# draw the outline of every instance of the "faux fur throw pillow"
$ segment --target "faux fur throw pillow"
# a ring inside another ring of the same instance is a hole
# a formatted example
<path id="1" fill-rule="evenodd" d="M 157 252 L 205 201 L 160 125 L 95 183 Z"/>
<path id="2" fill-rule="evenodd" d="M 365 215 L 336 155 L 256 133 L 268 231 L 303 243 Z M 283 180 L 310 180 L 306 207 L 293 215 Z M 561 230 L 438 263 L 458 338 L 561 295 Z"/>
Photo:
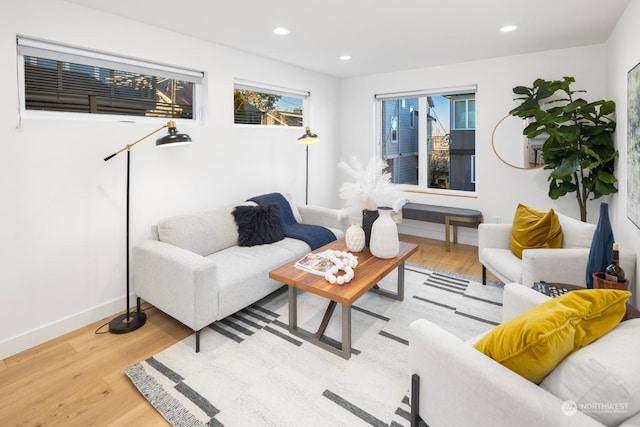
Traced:
<path id="1" fill-rule="evenodd" d="M 238 246 L 251 246 L 272 243 L 284 239 L 284 235 L 280 221 L 280 209 L 276 204 L 264 206 L 236 206 L 232 213 L 235 219 L 239 234 L 238 241 Z"/>

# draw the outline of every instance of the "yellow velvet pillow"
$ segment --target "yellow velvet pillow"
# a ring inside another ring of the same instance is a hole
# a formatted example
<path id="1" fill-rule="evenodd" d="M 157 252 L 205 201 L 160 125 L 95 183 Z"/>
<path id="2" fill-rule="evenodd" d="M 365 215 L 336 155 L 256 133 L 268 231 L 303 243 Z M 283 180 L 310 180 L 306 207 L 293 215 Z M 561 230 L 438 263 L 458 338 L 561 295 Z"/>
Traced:
<path id="1" fill-rule="evenodd" d="M 524 249 L 537 248 L 560 248 L 562 244 L 562 231 L 558 216 L 552 209 L 546 212 L 536 210 L 521 204 L 518 204 L 513 221 L 510 240 L 510 247 L 512 251 L 517 257 L 522 258 L 522 252 Z"/>
<path id="2" fill-rule="evenodd" d="M 626 311 L 626 303 L 631 293 L 627 291 L 604 289 L 587 289 L 568 292 L 556 298 L 551 299 L 497 326 L 477 342 L 474 347 L 506 367 L 537 384 L 561 362 L 567 355 L 592 342 L 615 327 L 623 317 Z"/>

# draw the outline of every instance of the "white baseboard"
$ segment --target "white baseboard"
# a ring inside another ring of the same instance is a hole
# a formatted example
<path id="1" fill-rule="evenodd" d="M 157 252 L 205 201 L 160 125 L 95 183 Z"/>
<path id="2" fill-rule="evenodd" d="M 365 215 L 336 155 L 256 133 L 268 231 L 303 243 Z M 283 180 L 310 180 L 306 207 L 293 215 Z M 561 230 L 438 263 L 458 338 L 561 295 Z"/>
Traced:
<path id="1" fill-rule="evenodd" d="M 126 299 L 122 298 L 85 310 L 7 339 L 0 342 L 0 360 L 8 357 L 85 326 L 105 318 L 114 317 L 117 313 L 121 312 L 126 305 Z M 399 233 L 445 241 L 444 224 L 429 223 L 415 220 L 403 219 L 401 224 L 397 224 Z M 458 227 L 458 243 L 477 246 L 477 229 L 466 227 Z M 131 295 L 130 300 L 135 301 L 137 296 Z M 453 231 L 451 231 L 451 238 L 453 243 Z"/>
<path id="2" fill-rule="evenodd" d="M 0 359 L 6 358 L 80 328 L 110 316 L 114 316 L 126 308 L 126 298 L 123 297 L 118 299 L 77 313 L 12 337 L 0 342 Z M 131 300 L 135 301 L 135 295 L 132 295 Z"/>
<path id="3" fill-rule="evenodd" d="M 400 234 L 403 234 L 445 241 L 445 229 L 444 224 L 431 223 L 407 219 L 402 218 L 402 223 L 398 224 L 398 230 Z M 458 226 L 458 243 L 475 246 L 478 244 L 477 229 L 475 228 Z M 451 241 L 453 244 L 453 226 L 450 232 Z"/>

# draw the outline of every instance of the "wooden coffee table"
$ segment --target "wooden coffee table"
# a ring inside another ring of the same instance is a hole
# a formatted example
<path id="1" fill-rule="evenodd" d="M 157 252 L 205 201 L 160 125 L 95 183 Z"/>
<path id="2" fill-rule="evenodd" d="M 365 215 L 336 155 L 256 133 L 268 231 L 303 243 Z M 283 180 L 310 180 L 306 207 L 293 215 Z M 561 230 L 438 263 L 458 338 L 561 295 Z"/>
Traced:
<path id="1" fill-rule="evenodd" d="M 342 285 L 331 284 L 321 276 L 312 274 L 301 270 L 295 267 L 296 260 L 288 263 L 270 272 L 268 277 L 288 285 L 289 319 L 289 332 L 296 336 L 347 359 L 351 358 L 351 307 L 354 302 L 369 290 L 399 300 L 404 300 L 404 264 L 407 258 L 417 250 L 418 246 L 412 243 L 400 242 L 400 252 L 395 258 L 387 259 L 376 258 L 365 248 L 362 252 L 354 253 L 358 258 L 358 265 L 355 269 L 355 276 L 350 283 Z M 297 323 L 297 306 L 298 290 L 307 291 L 329 300 L 329 304 L 317 332 L 313 333 L 299 327 Z M 337 303 L 342 306 L 342 340 L 339 347 L 334 346 L 330 341 L 322 339 L 327 326 Z M 376 287 L 379 281 L 396 268 L 398 269 L 397 291 L 393 292 Z M 318 249 L 313 252 L 322 252 L 329 249 L 344 251 L 348 251 L 344 239 L 340 239 Z"/>

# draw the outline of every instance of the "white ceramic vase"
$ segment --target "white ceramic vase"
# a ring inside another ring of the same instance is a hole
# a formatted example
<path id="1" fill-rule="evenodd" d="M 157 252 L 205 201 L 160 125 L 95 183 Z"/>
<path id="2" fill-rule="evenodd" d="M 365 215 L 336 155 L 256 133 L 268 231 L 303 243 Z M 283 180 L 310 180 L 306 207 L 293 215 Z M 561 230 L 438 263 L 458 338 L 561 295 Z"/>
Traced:
<path id="1" fill-rule="evenodd" d="M 378 207 L 379 216 L 373 224 L 371 232 L 371 238 L 369 248 L 372 255 L 379 258 L 393 258 L 397 256 L 399 252 L 399 239 L 397 226 L 391 215 L 392 209 L 389 207 Z"/>
<path id="2" fill-rule="evenodd" d="M 362 251 L 365 245 L 365 233 L 362 227 L 358 224 L 351 224 L 348 228 L 345 233 L 345 242 L 348 249 L 352 252 L 358 252 Z"/>

